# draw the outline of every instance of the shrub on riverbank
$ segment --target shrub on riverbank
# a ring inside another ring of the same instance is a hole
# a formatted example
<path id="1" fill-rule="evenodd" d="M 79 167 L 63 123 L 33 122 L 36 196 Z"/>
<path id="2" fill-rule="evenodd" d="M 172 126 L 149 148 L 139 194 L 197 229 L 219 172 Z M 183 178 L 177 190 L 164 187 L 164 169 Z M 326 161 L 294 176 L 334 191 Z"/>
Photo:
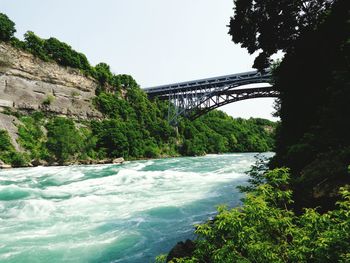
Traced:
<path id="1" fill-rule="evenodd" d="M 284 168 L 279 168 L 268 172 L 264 175 L 266 182 L 247 194 L 241 207 L 232 209 L 220 207 L 214 220 L 197 226 L 196 231 L 198 238 L 195 242 L 196 248 L 191 258 L 173 259 L 169 262 L 185 263 L 212 262 L 218 263 L 237 262 L 310 262 L 350 262 L 350 187 L 343 187 L 340 191 L 341 199 L 337 204 L 337 209 L 321 214 L 315 209 L 305 209 L 303 213 L 297 216 L 289 207 L 293 201 L 289 183 L 290 179 L 289 170 Z"/>

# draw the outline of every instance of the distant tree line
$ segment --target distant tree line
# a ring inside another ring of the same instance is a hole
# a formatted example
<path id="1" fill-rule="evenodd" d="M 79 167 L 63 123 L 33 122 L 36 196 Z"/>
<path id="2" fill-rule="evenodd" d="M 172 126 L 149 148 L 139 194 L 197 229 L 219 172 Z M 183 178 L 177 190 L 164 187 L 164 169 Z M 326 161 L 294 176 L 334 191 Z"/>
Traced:
<path id="1" fill-rule="evenodd" d="M 101 92 L 96 98 L 96 103 L 107 116 L 102 120 L 82 121 L 78 122 L 68 118 L 47 116 L 41 112 L 37 112 L 27 115 L 16 114 L 21 123 L 18 127 L 18 144 L 27 151 L 23 153 L 16 152 L 10 141 L 9 135 L 3 130 L 0 134 L 0 159 L 15 166 L 24 166 L 30 163 L 40 163 L 44 162 L 62 164 L 122 157 L 128 159 L 165 157 L 170 156 L 197 156 L 210 153 L 247 152 L 260 152 L 273 150 L 274 142 L 274 131 L 276 123 L 262 119 L 235 119 L 219 111 L 213 111 L 192 122 L 182 118 L 179 123 L 178 132 L 165 120 L 167 105 L 163 102 L 150 102 L 140 89 L 135 88 L 134 101 L 122 99 L 115 94 Z"/>

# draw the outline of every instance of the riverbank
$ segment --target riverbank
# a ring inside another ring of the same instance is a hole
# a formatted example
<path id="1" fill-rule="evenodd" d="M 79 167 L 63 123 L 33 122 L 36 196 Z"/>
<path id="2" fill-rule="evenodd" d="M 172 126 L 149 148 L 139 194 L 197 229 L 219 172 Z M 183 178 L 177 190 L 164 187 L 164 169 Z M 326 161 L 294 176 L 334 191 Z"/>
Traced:
<path id="1" fill-rule="evenodd" d="M 215 156 L 231 154 L 266 154 L 266 153 L 270 154 L 272 152 L 231 152 L 233 153 L 227 152 L 229 153 L 218 153 L 214 154 L 212 153 L 196 156 L 186 156 L 176 155 L 170 156 L 168 155 L 155 158 L 133 158 L 125 159 L 121 157 L 111 159 L 93 160 L 92 159 L 86 160 L 82 160 L 60 164 L 61 163 L 55 162 L 49 163 L 43 160 L 36 160 L 28 165 L 12 167 L 11 165 L 6 164 L 0 160 L 0 170 L 36 167 L 52 167 L 59 166 L 57 167 L 72 166 L 88 165 L 111 164 L 121 164 L 125 162 L 138 161 L 157 160 L 173 158 L 199 157 L 210 156 Z"/>
<path id="2" fill-rule="evenodd" d="M 83 160 L 72 162 L 65 163 L 61 164 L 57 162 L 55 162 L 49 163 L 43 160 L 35 160 L 27 165 L 21 166 L 13 167 L 10 165 L 6 164 L 0 160 L 0 169 L 24 168 L 29 167 L 36 167 L 41 166 L 46 167 L 57 166 L 61 166 L 82 165 L 86 165 L 107 164 L 120 164 L 125 162 L 124 158 L 123 157 L 119 157 L 119 158 L 110 159 L 94 160 L 91 159 L 87 160 Z"/>
<path id="3" fill-rule="evenodd" d="M 141 161 L 148 161 L 165 160 L 175 158 L 179 159 L 184 158 L 182 159 L 189 158 L 199 158 L 204 157 L 233 155 L 248 154 L 260 155 L 261 154 L 267 154 L 269 155 L 274 153 L 272 152 L 236 152 L 232 153 L 212 153 L 195 156 L 183 156 L 179 155 L 169 156 L 162 156 L 154 158 L 148 158 L 144 157 L 140 158 L 133 158 L 125 159 L 122 157 L 112 159 L 92 160 L 81 160 L 73 162 L 69 162 L 61 164 L 57 162 L 48 163 L 48 162 L 41 160 L 39 161 L 35 160 L 32 164 L 24 166 L 19 166 L 13 167 L 10 165 L 4 164 L 0 159 L 0 171 L 9 169 L 13 170 L 25 168 L 32 168 L 41 167 L 45 168 L 56 167 L 68 167 L 77 166 L 75 167 L 84 166 L 89 166 L 109 164 L 109 165 L 114 164 L 120 164 Z M 1 164 L 5 166 L 4 168 L 1 168 Z"/>

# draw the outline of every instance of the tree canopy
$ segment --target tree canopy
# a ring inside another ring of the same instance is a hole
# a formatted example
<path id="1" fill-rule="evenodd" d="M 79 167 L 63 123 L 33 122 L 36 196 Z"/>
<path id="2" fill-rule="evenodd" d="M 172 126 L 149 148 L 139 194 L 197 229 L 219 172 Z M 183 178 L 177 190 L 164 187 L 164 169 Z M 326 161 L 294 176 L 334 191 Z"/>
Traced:
<path id="1" fill-rule="evenodd" d="M 260 52 L 254 63 L 254 67 L 260 69 L 264 69 L 269 66 L 270 62 L 269 60 L 270 56 L 280 50 L 285 52 L 294 47 L 295 41 L 306 31 L 314 30 L 323 20 L 335 0 L 310 0 L 306 1 L 300 0 L 234 0 L 235 8 L 234 16 L 230 19 L 229 33 L 235 43 L 240 43 L 242 47 L 247 48 L 249 53 Z"/>
<path id="2" fill-rule="evenodd" d="M 349 57 L 349 51 L 350 29 L 349 24 L 350 12 L 348 0 L 310 0 L 306 1 L 286 0 L 235 0 L 235 13 L 231 20 L 229 33 L 235 43 L 240 43 L 243 47 L 247 48 L 249 53 L 260 52 L 253 66 L 262 70 L 270 64 L 269 57 L 280 49 L 285 52 L 284 60 L 274 69 L 274 88 L 280 92 L 277 115 L 281 117 L 281 124 L 277 132 L 276 149 L 276 155 L 270 166 L 286 166 L 291 168 L 292 182 L 296 207 L 313 207 L 318 205 L 327 210 L 333 207 L 336 199 L 336 189 L 345 183 L 349 182 L 347 167 L 350 157 L 350 141 L 346 131 L 349 126 L 349 78 L 350 74 Z"/>
<path id="3" fill-rule="evenodd" d="M 0 40 L 5 41 L 9 41 L 13 36 L 16 31 L 15 27 L 15 23 L 8 18 L 8 16 L 2 13 L 0 13 Z"/>
<path id="4" fill-rule="evenodd" d="M 66 161 L 73 155 L 79 154 L 82 149 L 82 139 L 81 135 L 78 130 L 77 130 L 73 121 L 69 119 L 57 117 L 51 120 L 47 125 L 47 133 L 48 139 L 46 144 L 48 151 L 52 153 L 56 157 L 58 161 L 62 164 Z"/>

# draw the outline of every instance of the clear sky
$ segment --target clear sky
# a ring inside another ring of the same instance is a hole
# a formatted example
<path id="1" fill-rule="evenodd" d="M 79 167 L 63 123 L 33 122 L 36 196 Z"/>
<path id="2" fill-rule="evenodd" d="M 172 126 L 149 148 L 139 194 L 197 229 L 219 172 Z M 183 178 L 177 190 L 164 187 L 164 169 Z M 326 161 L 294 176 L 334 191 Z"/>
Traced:
<path id="1" fill-rule="evenodd" d="M 233 0 L 58 0 L 0 0 L 0 11 L 8 15 L 16 24 L 17 31 L 16 36 L 22 39 L 24 33 L 28 30 L 34 31 L 38 35 L 43 38 L 55 37 L 69 44 L 76 50 L 85 54 L 93 65 L 102 62 L 108 63 L 114 73 L 119 74 L 123 73 L 132 75 L 141 86 L 145 87 L 242 72 L 251 70 L 254 58 L 238 45 L 234 44 L 227 33 L 230 16 L 233 16 Z M 234 117 L 260 117 L 273 119 L 272 114 L 273 98 L 265 98 L 244 101 L 230 104 L 220 108 Z"/>

